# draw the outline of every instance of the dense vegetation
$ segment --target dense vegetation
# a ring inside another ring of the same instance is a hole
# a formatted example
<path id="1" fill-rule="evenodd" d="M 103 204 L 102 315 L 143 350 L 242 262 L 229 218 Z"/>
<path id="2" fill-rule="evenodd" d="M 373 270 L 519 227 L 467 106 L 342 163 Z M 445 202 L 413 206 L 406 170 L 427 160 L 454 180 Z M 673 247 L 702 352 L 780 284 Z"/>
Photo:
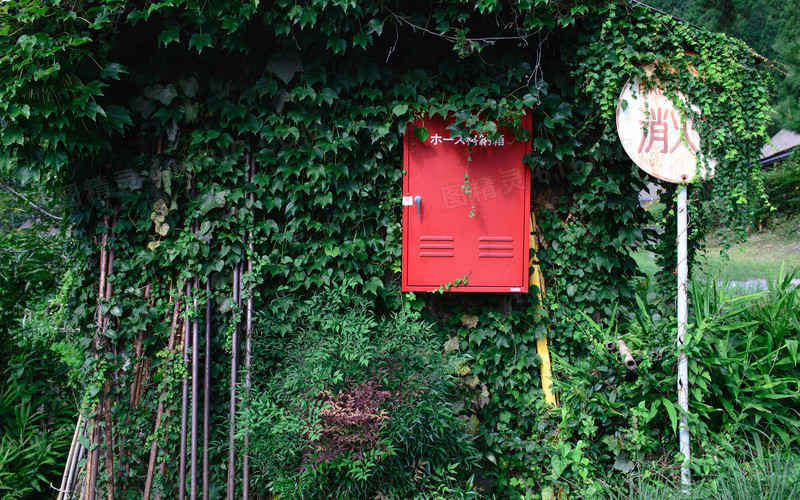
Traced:
<path id="1" fill-rule="evenodd" d="M 800 131 L 800 47 L 800 11 L 795 0 L 651 0 L 650 4 L 687 21 L 716 32 L 722 32 L 741 39 L 760 54 L 781 63 L 782 74 L 776 80 L 776 88 L 774 101 L 776 109 L 776 126 Z"/>
<path id="2" fill-rule="evenodd" d="M 29 196 L 41 187 L 57 194 L 69 239 L 63 266 L 51 267 L 38 295 L 3 296 L 3 310 L 22 310 L 30 298 L 38 323 L 11 316 L 5 331 L 12 343 L 33 346 L 20 355 L 49 360 L 41 376 L 56 387 L 52 402 L 69 401 L 70 387 L 83 396 L 78 409 L 90 424 L 77 441 L 88 449 L 79 486 L 122 498 L 140 498 L 145 490 L 171 498 L 188 486 L 178 460 L 185 445 L 189 356 L 199 355 L 209 368 L 207 435 L 210 490 L 221 495 L 229 483 L 241 494 L 242 449 L 248 448 L 251 495 L 287 498 L 346 492 L 348 497 L 551 497 L 559 491 L 585 497 L 601 496 L 611 468 L 628 473 L 678 464 L 674 430 L 674 354 L 666 330 L 674 321 L 668 301 L 645 315 L 635 299 L 637 268 L 628 250 L 654 236 L 642 228 L 649 215 L 638 208 L 637 195 L 645 180 L 620 149 L 613 127 L 619 89 L 645 62 L 662 61 L 657 74 L 670 97 L 684 89 L 700 111 L 685 109 L 705 138 L 703 151 L 720 160 L 716 181 L 691 190 L 729 224 L 740 224 L 758 211 L 763 192 L 754 160 L 765 140 L 770 66 L 739 41 L 691 27 L 629 2 L 386 1 L 166 2 L 145 4 L 107 1 L 50 4 L 25 0 L 0 5 L 0 177 Z M 453 133 L 491 133 L 533 107 L 532 196 L 542 249 L 536 256 L 548 281 L 546 299 L 520 294 L 402 294 L 398 292 L 401 227 L 402 138 L 412 119 L 431 114 L 454 115 Z M 692 466 L 701 474 L 713 472 L 714 453 L 740 429 L 755 430 L 792 442 L 794 407 L 766 423 L 758 410 L 735 420 L 721 401 L 735 391 L 724 376 L 710 381 L 723 392 L 714 400 L 694 399 L 697 456 Z M 599 354 L 604 324 L 642 324 L 623 330 L 642 363 L 638 378 L 623 384 L 614 356 Z M 565 389 L 558 410 L 543 404 L 535 340 L 550 337 Z M 715 342 L 697 345 L 695 373 L 701 382 L 718 345 L 741 343 L 727 333 L 742 330 L 712 322 L 697 331 Z M 61 407 L 43 407 L 47 418 L 28 418 L 32 425 L 63 434 Z M 11 466 L 40 489 L 59 480 L 49 468 L 34 476 Z M 47 459 L 64 464 L 62 439 Z M 253 349 L 252 365 L 232 359 Z M 728 303 L 700 315 L 714 320 Z M 668 265 L 662 280 L 673 286 Z M 194 334 L 208 324 L 209 337 Z"/>

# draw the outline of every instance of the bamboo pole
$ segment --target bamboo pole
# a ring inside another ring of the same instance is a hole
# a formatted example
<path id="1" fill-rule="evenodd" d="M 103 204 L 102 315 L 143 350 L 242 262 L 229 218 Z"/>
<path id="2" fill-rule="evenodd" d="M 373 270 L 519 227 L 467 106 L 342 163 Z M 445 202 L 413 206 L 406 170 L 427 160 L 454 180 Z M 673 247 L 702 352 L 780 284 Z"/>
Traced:
<path id="1" fill-rule="evenodd" d="M 210 422 L 210 415 L 211 357 L 211 286 L 209 275 L 206 281 L 206 300 L 205 323 L 205 345 L 204 368 L 204 405 L 203 428 L 203 500 L 209 500 L 209 452 Z"/>
<path id="2" fill-rule="evenodd" d="M 86 449 L 78 442 L 74 458 L 69 471 L 64 493 L 65 497 L 63 498 L 68 498 L 67 496 L 72 490 L 73 484 L 80 486 L 78 479 L 78 475 L 80 471 L 78 464 L 82 459 Z M 73 498 L 77 497 L 77 493 L 71 497 Z"/>
<path id="3" fill-rule="evenodd" d="M 59 488 L 59 492 L 56 500 L 62 500 L 64 497 L 69 473 L 73 465 L 75 453 L 79 444 L 78 438 L 82 432 L 83 416 L 79 413 L 78 418 L 68 454 L 67 459 Z"/>

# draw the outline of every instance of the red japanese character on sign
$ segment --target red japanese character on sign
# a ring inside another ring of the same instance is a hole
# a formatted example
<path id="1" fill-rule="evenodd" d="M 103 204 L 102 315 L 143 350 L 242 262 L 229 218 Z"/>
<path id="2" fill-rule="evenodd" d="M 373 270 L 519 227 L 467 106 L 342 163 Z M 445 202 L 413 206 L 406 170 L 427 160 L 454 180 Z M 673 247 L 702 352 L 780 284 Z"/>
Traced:
<path id="1" fill-rule="evenodd" d="M 650 119 L 647 123 L 643 123 L 647 128 L 647 132 L 643 135 L 639 145 L 638 152 L 642 153 L 646 142 L 647 144 L 645 152 L 649 153 L 656 142 L 662 142 L 661 152 L 666 154 L 669 150 L 668 138 L 669 132 L 669 128 L 667 120 L 666 111 L 660 107 L 656 107 L 650 114 Z"/>
<path id="2" fill-rule="evenodd" d="M 686 138 L 689 148 L 694 151 L 697 151 L 697 146 L 691 141 L 691 124 L 684 123 L 682 127 L 674 109 L 670 110 L 660 107 L 656 107 L 649 115 L 650 120 L 640 122 L 647 128 L 639 144 L 638 153 L 650 153 L 655 143 L 662 143 L 657 147 L 656 151 L 664 154 L 675 152 L 682 142 L 682 137 Z M 643 108 L 639 109 L 647 116 L 647 110 Z"/>
<path id="3" fill-rule="evenodd" d="M 449 210 L 460 207 L 467 206 L 468 202 L 466 195 L 463 190 L 461 184 L 452 184 L 441 187 L 441 192 L 445 209 Z"/>
<path id="4" fill-rule="evenodd" d="M 670 114 L 672 119 L 672 123 L 677 135 L 678 130 L 682 130 L 682 137 L 676 137 L 675 143 L 670 150 L 672 154 L 679 146 L 684 137 L 689 147 L 693 151 L 697 151 L 698 147 L 691 140 L 692 134 L 689 132 L 693 132 L 692 123 L 687 120 L 684 122 L 682 128 L 679 124 L 679 120 L 674 109 Z"/>

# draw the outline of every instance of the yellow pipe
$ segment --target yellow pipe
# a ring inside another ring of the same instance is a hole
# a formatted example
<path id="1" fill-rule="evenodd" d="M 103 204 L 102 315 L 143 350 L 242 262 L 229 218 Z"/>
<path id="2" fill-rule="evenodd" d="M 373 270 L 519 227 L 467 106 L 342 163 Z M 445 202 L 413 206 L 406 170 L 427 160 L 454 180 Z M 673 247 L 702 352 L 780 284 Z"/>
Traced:
<path id="1" fill-rule="evenodd" d="M 545 397 L 545 402 L 553 406 L 557 406 L 557 400 L 553 390 L 551 361 L 548 348 L 548 338 L 536 340 L 537 352 L 541 356 L 540 372 L 541 382 Z M 531 211 L 530 226 L 530 248 L 534 250 L 534 256 L 530 258 L 530 267 L 532 270 L 529 277 L 529 285 L 538 287 L 537 297 L 542 307 L 545 290 L 544 279 L 536 255 L 539 249 L 535 214 Z"/>

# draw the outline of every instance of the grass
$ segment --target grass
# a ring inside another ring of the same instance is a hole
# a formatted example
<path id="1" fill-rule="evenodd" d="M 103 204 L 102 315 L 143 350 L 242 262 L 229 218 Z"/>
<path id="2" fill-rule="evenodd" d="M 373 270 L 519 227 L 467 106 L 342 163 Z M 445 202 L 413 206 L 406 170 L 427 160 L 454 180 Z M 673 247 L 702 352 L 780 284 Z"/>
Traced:
<path id="1" fill-rule="evenodd" d="M 735 246 L 729 249 L 726 257 L 718 242 L 710 242 L 704 254 L 700 260 L 701 271 L 708 275 L 719 276 L 726 274 L 731 281 L 745 281 L 777 276 L 782 266 L 786 270 L 790 270 L 800 267 L 800 238 L 793 240 L 787 240 L 774 233 L 761 233 L 751 234 L 746 242 Z"/>
<path id="2" fill-rule="evenodd" d="M 744 281 L 764 279 L 771 277 L 777 277 L 782 266 L 786 272 L 800 267 L 800 218 L 796 218 L 749 235 L 747 241 L 733 246 L 725 253 L 718 239 L 709 239 L 704 254 L 699 258 L 697 268 L 689 270 L 708 276 L 727 276 L 730 281 Z M 640 269 L 649 276 L 653 276 L 658 270 L 653 254 L 645 249 L 637 249 L 632 254 Z"/>

